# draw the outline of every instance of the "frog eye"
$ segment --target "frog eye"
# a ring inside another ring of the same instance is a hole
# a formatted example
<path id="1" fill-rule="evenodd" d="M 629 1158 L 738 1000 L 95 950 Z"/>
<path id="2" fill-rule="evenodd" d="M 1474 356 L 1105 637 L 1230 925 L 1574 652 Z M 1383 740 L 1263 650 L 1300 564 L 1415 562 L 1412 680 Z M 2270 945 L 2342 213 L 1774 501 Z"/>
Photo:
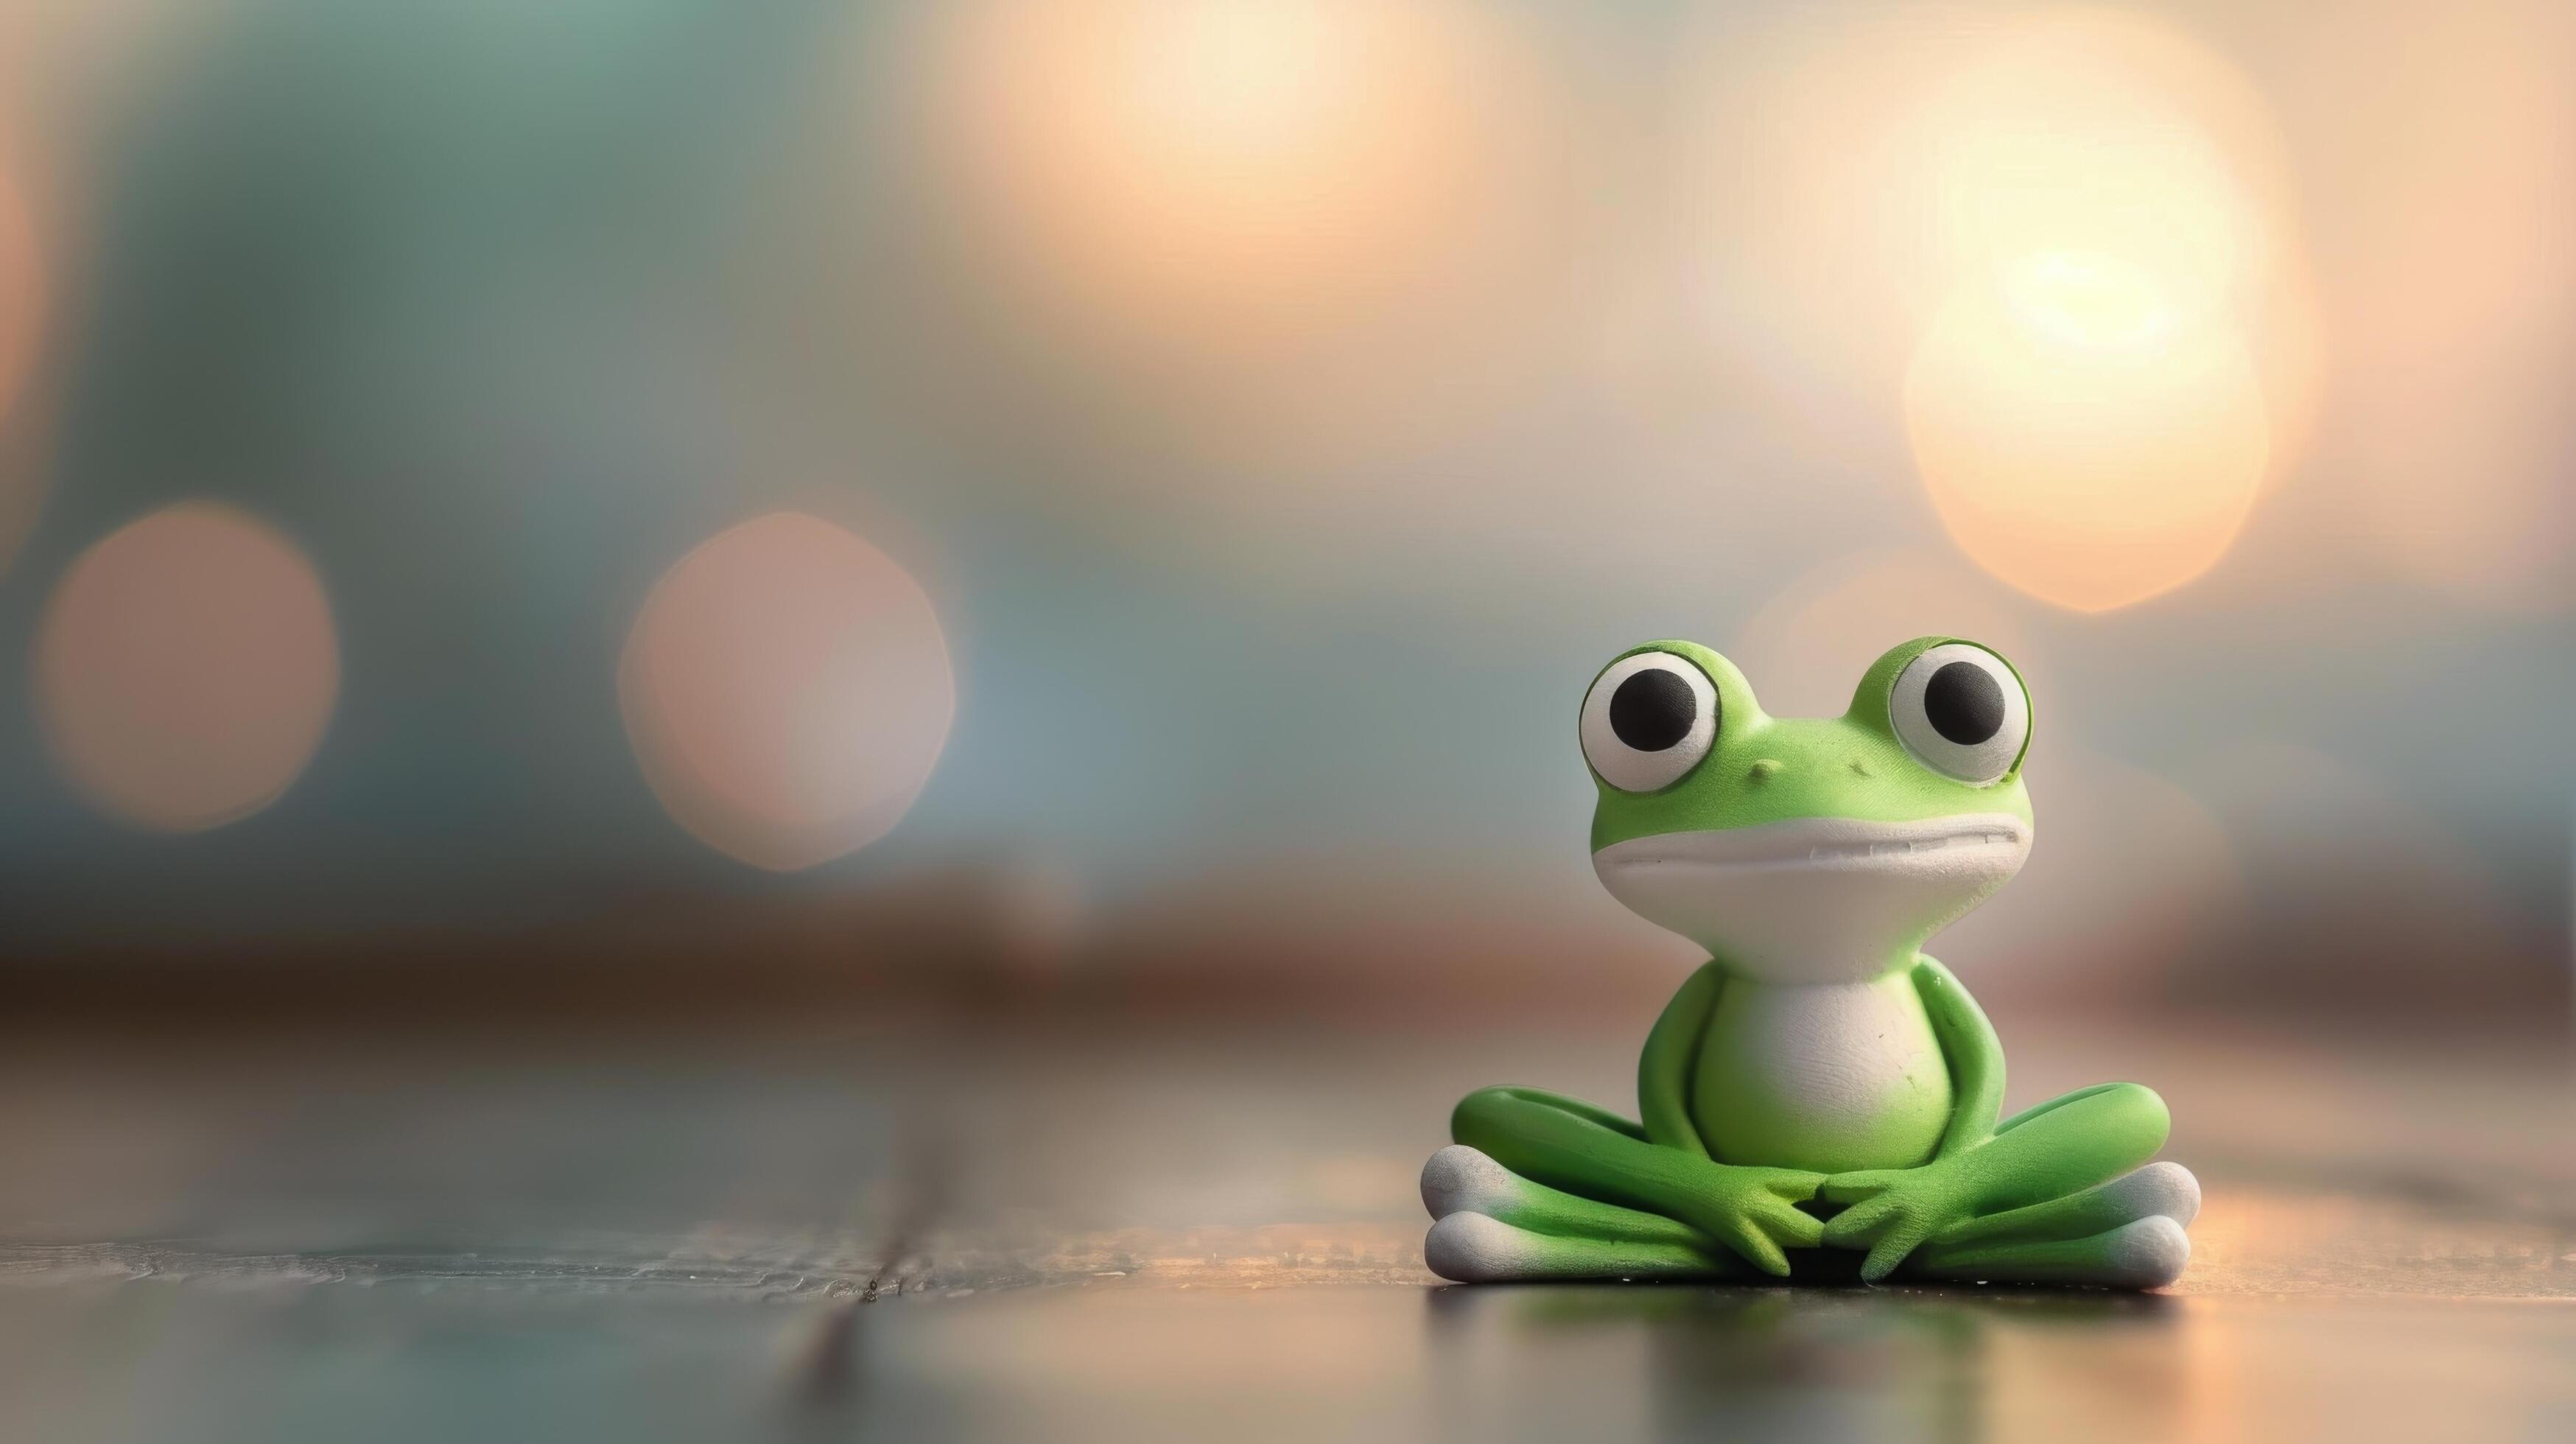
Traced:
<path id="1" fill-rule="evenodd" d="M 1892 727 L 1908 751 L 1927 768 L 1976 787 L 1992 784 L 2008 774 L 2021 755 L 2030 730 L 2027 693 L 2015 672 L 1998 656 L 1978 646 L 1954 642 L 1931 647 L 1908 664 L 1894 682 L 1889 702 Z"/>
<path id="2" fill-rule="evenodd" d="M 1721 707 L 1713 684 L 1699 668 L 1676 654 L 1650 651 L 1621 659 L 1602 673 L 1586 696 L 1581 713 L 1580 738 L 1587 761 L 1604 782 L 1625 792 L 1651 792 L 1674 784 L 1708 754 L 1716 735 Z"/>

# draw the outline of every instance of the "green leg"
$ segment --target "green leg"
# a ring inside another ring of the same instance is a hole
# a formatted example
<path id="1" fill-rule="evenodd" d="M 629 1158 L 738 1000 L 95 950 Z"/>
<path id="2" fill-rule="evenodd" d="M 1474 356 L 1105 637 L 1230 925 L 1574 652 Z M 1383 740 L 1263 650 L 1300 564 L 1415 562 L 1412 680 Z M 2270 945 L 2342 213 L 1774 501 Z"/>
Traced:
<path id="1" fill-rule="evenodd" d="M 1794 1207 L 1822 1181 L 1813 1174 L 1722 1166 L 1701 1155 L 1650 1143 L 1638 1125 L 1587 1104 L 1532 1089 L 1504 1087 L 1481 1090 L 1461 1102 L 1452 1118 L 1456 1143 L 1486 1158 L 1509 1183 L 1487 1182 L 1490 1207 L 1444 1208 L 1434 1194 L 1441 1157 L 1426 1172 L 1426 1199 L 1435 1213 L 1476 1212 L 1539 1236 L 1685 1250 L 1659 1263 L 1704 1274 L 1745 1256 L 1776 1275 L 1789 1270 L 1782 1248 L 1814 1245 L 1822 1225 Z M 1639 1276 L 1624 1257 L 1600 1260 L 1595 1276 Z"/>
<path id="2" fill-rule="evenodd" d="M 2046 1284 L 2087 1284 L 2152 1289 L 2175 1281 L 2191 1253 L 2185 1230 L 2199 1211 L 2198 1181 L 2182 1165 L 2168 1161 L 2149 1164 L 2108 1183 L 2056 1200 L 1977 1218 L 1943 1231 L 1908 1260 L 1906 1272 L 1928 1278 Z"/>
<path id="3" fill-rule="evenodd" d="M 1462 1282 L 1559 1279 L 1671 1279 L 1745 1277 L 1751 1269 L 1702 1233 L 1671 1218 L 1574 1196 L 1518 1176 L 1475 1148 L 1454 1144 L 1436 1151 L 1424 1168 L 1421 1194 L 1435 1223 L 1425 1243 L 1425 1263 L 1443 1277 Z"/>
<path id="4" fill-rule="evenodd" d="M 2111 1180 L 2153 1158 L 2175 1125 L 2155 1090 L 2133 1083 L 2096 1083 L 2006 1119 L 1976 1154 L 1995 1175 L 2010 1181 L 1988 1197 L 1991 1207 L 2020 1207 L 2024 1204 L 2041 1204 Z"/>
<path id="5" fill-rule="evenodd" d="M 1489 1156 L 1468 1145 L 1453 1144 L 1435 1152 L 1422 1170 L 1421 1189 L 1426 1209 L 1435 1220 L 1463 1212 L 1480 1214 L 1534 1233 L 1560 1237 L 1579 1237 L 1611 1242 L 1637 1242 L 1706 1252 L 1716 1246 L 1707 1235 L 1666 1215 L 1625 1208 L 1569 1194 L 1514 1174 Z"/>
<path id="6" fill-rule="evenodd" d="M 1928 1248 L 2069 1240 L 2090 1237 L 2148 1217 L 2164 1216 L 2187 1228 L 2199 1211 L 2200 1193 L 2196 1178 L 2179 1163 L 2164 1161 L 2146 1165 L 2109 1182 L 2054 1200 L 1973 1218 L 1936 1233 Z"/>
<path id="7" fill-rule="evenodd" d="M 1662 1280 L 1740 1278 L 1753 1276 L 1750 1267 L 1723 1250 L 1710 1251 L 1685 1245 L 1536 1232 L 1478 1212 L 1453 1212 L 1435 1222 L 1425 1242 L 1425 1261 L 1432 1271 L 1453 1281 L 1471 1283 L 1556 1280 Z"/>
<path id="8" fill-rule="evenodd" d="M 2182 1223 L 2162 1215 L 2152 1215 L 2088 1237 L 2072 1239 L 1926 1246 L 1905 1265 L 1907 1274 L 1942 1280 L 2030 1284 L 2068 1284 L 2140 1289 L 2158 1288 L 2176 1281 L 2189 1260 L 2190 1245 Z"/>
<path id="9" fill-rule="evenodd" d="M 1482 1152 L 1519 1176 L 1584 1198 L 1677 1217 L 1684 1215 L 1705 1191 L 1708 1160 L 1648 1142 L 1640 1126 L 1582 1102 L 1529 1088 L 1492 1086 L 1469 1095 L 1453 1110 L 1452 1140 Z"/>
<path id="10" fill-rule="evenodd" d="M 2181 1266 L 2181 1223 L 2151 1205 L 2179 1191 L 2188 1174 L 2149 1173 L 2122 1187 L 2100 1188 L 2140 1167 L 2163 1145 L 2170 1124 L 2164 1104 L 2152 1091 L 2133 1084 L 2105 1084 L 2066 1095 L 2004 1122 L 1987 1141 L 1920 1168 L 1845 1174 L 1828 1181 L 1823 1196 L 1849 1206 L 1825 1226 L 1828 1245 L 1868 1249 L 1862 1277 L 1878 1280 L 1937 1238 L 1947 1251 L 1924 1259 L 1924 1266 L 2039 1282 L 2124 1282 Z"/>
<path id="11" fill-rule="evenodd" d="M 1978 1178 L 1977 1212 L 1981 1215 L 2054 1202 L 2118 1177 L 2146 1163 L 2161 1148 L 2169 1132 L 2169 1114 L 2159 1095 L 2141 1085 L 2113 1082 L 2084 1089 L 2044 1103 L 2001 1123 L 1993 1138 L 1957 1157 Z"/>

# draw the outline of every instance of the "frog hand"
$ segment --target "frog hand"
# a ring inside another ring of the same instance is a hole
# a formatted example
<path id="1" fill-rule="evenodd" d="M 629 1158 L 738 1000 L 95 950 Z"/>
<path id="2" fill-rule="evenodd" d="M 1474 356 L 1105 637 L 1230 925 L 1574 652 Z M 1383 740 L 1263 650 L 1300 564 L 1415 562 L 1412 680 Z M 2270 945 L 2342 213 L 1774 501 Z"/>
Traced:
<path id="1" fill-rule="evenodd" d="M 1860 1278 L 1874 1284 L 1892 1273 L 1915 1249 L 1939 1231 L 1968 1216 L 1971 1211 L 1963 1178 L 1947 1160 L 1906 1169 L 1878 1170 L 1838 1174 L 1827 1179 L 1817 1193 L 1822 1199 L 1847 1206 L 1823 1225 L 1822 1241 L 1830 1247 L 1867 1250 Z"/>
<path id="2" fill-rule="evenodd" d="M 1706 1204 L 1690 1220 L 1759 1269 L 1778 1277 L 1787 1277 L 1791 1269 L 1784 1248 L 1812 1248 L 1821 1244 L 1823 1224 L 1795 1206 L 1815 1196 L 1825 1179 L 1821 1174 L 1795 1170 L 1717 1164 Z"/>

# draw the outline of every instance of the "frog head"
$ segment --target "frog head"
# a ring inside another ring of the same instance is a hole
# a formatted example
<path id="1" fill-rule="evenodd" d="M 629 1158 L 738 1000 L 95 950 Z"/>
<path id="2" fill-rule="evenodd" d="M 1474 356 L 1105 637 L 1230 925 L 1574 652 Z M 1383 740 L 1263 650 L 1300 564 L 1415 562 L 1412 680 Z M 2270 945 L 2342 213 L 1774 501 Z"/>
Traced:
<path id="1" fill-rule="evenodd" d="M 1910 964 L 1926 939 L 1991 895 L 2021 868 L 2033 839 L 2032 812 L 2021 773 L 2031 727 L 2028 694 L 2017 672 L 1995 652 L 1959 638 L 1923 637 L 1890 650 L 1868 668 L 1840 718 L 1770 718 L 1743 674 L 1722 655 L 1690 641 L 1655 641 L 1619 656 L 1595 678 L 1580 710 L 1580 744 L 1599 790 L 1591 840 L 1595 870 L 1609 892 L 1636 914 L 1704 946 L 1729 970 L 1778 985 L 1862 981 Z"/>

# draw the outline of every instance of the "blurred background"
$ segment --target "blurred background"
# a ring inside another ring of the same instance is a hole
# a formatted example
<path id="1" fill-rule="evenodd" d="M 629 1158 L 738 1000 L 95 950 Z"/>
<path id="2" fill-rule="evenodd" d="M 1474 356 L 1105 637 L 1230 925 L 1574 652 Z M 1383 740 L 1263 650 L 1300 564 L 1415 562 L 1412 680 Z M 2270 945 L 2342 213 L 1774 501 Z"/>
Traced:
<path id="1" fill-rule="evenodd" d="M 2576 988 L 2576 12 L 2554 0 L 2125 6 L 1524 0 L 113 0 L 13 0 L 0 20 L 0 981 L 17 1035 L 17 1150 L 55 1148 L 1 1211 L 20 1240 L 209 1236 L 308 1247 L 286 1222 L 380 1210 L 358 1235 L 471 1245 L 539 1199 L 605 1199 L 615 1170 L 435 1189 L 437 1151 L 558 1147 L 538 1123 L 500 1143 L 467 1127 L 565 1055 L 617 1057 L 619 1131 L 649 1172 L 703 1164 L 659 1119 L 715 1076 L 671 1060 L 797 1034 L 884 1071 L 722 1095 L 867 1139 L 861 1174 L 899 1179 L 907 1104 L 991 1038 L 1044 1090 L 1145 1033 L 1164 1040 L 1135 1108 L 1225 1087 L 1325 1138 L 1298 1093 L 1337 1046 L 1300 1043 L 1244 1080 L 1224 1038 L 1437 1036 L 1458 1060 L 1325 1115 L 1388 1119 L 1385 1156 L 1284 1195 L 1176 1160 L 1212 1214 L 1264 1223 L 1396 1207 L 1457 1091 L 1567 1057 L 1617 1107 L 1636 1038 L 1696 955 L 1615 906 L 1591 878 L 1575 706 L 1597 667 L 1638 640 L 1688 636 L 1733 656 L 1776 715 L 1836 714 L 1872 657 L 1928 631 L 1992 644 L 2032 679 L 2039 845 L 2023 879 L 1935 943 L 2027 1053 L 2128 1070 L 2235 1120 L 2257 1173 L 2274 1135 L 2364 1138 L 2384 1119 L 2320 1078 L 2407 1078 L 2427 1136 L 2482 1138 L 2563 1183 L 2567 1137 L 2389 1064 L 2391 1039 L 2519 1068 L 2499 1096 L 2564 1113 Z M 423 1094 L 401 1128 L 372 1112 L 299 1133 L 277 1119 L 400 1035 Z M 685 1188 L 639 1234 L 722 1215 Z"/>
<path id="2" fill-rule="evenodd" d="M 889 987 L 1267 993 L 1338 1010 L 1385 992 L 1662 990 L 1682 954 L 1591 882 L 1572 706 L 1600 661 L 1647 636 L 1691 636 L 1734 655 L 1775 714 L 1833 713 L 1884 647 L 1930 630 L 1987 640 L 2033 677 L 2040 717 L 2031 775 L 2047 836 L 2025 880 L 1943 941 L 1982 991 L 2310 1024 L 2328 1013 L 2568 1030 L 2576 672 L 2576 20 L 2557 4 L 2139 7 L 1576 5 L 1534 0 L 984 0 L 867 6 L 643 0 L 545 7 L 292 0 L 26 1 L 10 8 L 0 99 L 1 545 L 0 894 L 12 991 L 90 992 L 143 973 L 409 992 L 456 954 L 530 984 L 554 962 L 654 953 L 654 988 L 720 996 L 748 979 L 858 1001 Z"/>

